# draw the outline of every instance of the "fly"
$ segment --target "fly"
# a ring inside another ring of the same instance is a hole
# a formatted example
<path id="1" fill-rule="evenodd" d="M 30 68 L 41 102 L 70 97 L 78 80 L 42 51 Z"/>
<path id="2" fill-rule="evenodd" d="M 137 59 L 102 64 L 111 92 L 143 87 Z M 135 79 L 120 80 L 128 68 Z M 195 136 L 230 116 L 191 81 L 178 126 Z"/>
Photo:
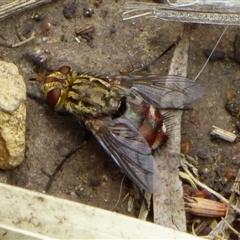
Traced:
<path id="1" fill-rule="evenodd" d="M 160 193 L 160 174 L 152 152 L 165 144 L 168 139 L 168 120 L 165 114 L 162 114 L 160 110 L 165 109 L 184 109 L 184 106 L 197 99 L 203 95 L 203 88 L 197 83 L 189 79 L 177 76 L 143 75 L 117 76 L 94 76 L 87 74 L 74 72 L 70 66 L 63 66 L 44 78 L 43 89 L 48 105 L 57 111 L 66 111 L 72 114 L 85 123 L 88 130 L 90 130 L 104 148 L 127 176 L 140 188 L 153 193 Z"/>

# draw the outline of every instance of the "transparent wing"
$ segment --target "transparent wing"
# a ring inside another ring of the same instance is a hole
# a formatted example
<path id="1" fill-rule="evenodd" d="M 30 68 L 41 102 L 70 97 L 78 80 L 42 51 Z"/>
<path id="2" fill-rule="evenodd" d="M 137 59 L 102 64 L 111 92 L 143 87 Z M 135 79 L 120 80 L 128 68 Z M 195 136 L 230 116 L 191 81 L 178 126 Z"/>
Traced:
<path id="1" fill-rule="evenodd" d="M 97 119 L 86 121 L 86 125 L 95 136 L 101 144 L 105 149 L 122 169 L 125 174 L 138 186 L 143 189 L 153 193 L 157 193 L 160 192 L 160 174 L 156 163 L 152 153 L 151 149 L 148 144 L 144 138 L 132 124 L 125 118 L 121 117 L 114 120 L 107 119 L 97 120 Z"/>
<path id="2" fill-rule="evenodd" d="M 130 94 L 140 94 L 145 101 L 151 104 L 155 107 L 160 109 L 181 108 L 193 101 L 199 98 L 204 94 L 204 90 L 202 86 L 198 83 L 194 81 L 184 77 L 178 76 L 171 76 L 149 75 L 139 75 L 135 76 L 131 75 L 127 77 L 121 77 L 121 84 L 131 89 Z"/>

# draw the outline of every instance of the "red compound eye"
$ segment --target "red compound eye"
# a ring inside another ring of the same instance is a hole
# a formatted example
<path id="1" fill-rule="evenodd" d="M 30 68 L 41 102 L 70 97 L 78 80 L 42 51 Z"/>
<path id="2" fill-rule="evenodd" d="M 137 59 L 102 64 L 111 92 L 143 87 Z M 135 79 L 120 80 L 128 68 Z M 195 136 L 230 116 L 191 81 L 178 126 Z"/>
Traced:
<path id="1" fill-rule="evenodd" d="M 47 104 L 52 108 L 54 108 L 56 105 L 60 97 L 61 93 L 61 89 L 59 88 L 55 88 L 51 90 L 50 90 L 47 95 Z"/>
<path id="2" fill-rule="evenodd" d="M 69 66 L 63 66 L 59 68 L 58 71 L 59 72 L 63 74 L 64 75 L 66 75 L 70 73 L 71 69 L 71 67 Z"/>

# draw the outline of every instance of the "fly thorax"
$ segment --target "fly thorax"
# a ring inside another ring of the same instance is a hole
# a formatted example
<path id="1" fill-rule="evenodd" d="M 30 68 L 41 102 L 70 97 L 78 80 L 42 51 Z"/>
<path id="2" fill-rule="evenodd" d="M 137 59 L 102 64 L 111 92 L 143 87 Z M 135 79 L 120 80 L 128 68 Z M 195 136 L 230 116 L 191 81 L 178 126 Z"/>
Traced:
<path id="1" fill-rule="evenodd" d="M 111 85 L 104 80 L 89 76 L 85 75 L 79 75 L 72 85 L 68 93 L 66 106 L 67 110 L 78 116 L 85 117 L 98 117 L 103 116 L 110 115 L 116 111 L 121 103 L 119 93 L 111 88 Z"/>

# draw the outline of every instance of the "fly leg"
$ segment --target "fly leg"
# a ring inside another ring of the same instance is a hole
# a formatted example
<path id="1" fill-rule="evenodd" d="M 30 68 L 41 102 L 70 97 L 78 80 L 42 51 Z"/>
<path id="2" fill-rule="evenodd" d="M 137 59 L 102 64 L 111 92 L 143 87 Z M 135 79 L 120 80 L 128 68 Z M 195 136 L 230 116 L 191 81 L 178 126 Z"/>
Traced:
<path id="1" fill-rule="evenodd" d="M 56 175 L 61 169 L 64 164 L 68 159 L 69 158 L 77 151 L 85 145 L 86 145 L 86 141 L 83 142 L 83 143 L 72 149 L 66 154 L 62 160 L 55 169 L 53 173 L 50 175 L 45 172 L 46 171 L 42 169 L 42 172 L 48 176 L 49 178 L 49 179 L 46 186 L 45 191 L 46 192 L 48 192 Z"/>
<path id="2" fill-rule="evenodd" d="M 154 64 L 163 56 L 168 52 L 175 46 L 177 45 L 180 40 L 180 39 L 179 35 L 178 38 L 165 50 L 157 57 L 153 60 L 144 66 L 135 70 L 134 69 L 131 73 L 130 71 L 131 76 L 133 74 L 138 74 L 142 72 L 143 71 L 144 71 L 148 70 L 150 66 Z"/>
<path id="3" fill-rule="evenodd" d="M 91 134 L 88 130 L 85 134 L 83 143 L 82 143 L 76 147 L 72 149 L 66 154 L 62 160 L 55 169 L 53 173 L 49 175 L 46 171 L 42 169 L 42 172 L 49 177 L 49 179 L 46 186 L 45 191 L 46 192 L 48 192 L 51 186 L 53 181 L 54 181 L 55 177 L 57 174 L 61 169 L 65 162 L 76 152 L 84 146 L 85 146 L 89 139 L 91 135 Z"/>

